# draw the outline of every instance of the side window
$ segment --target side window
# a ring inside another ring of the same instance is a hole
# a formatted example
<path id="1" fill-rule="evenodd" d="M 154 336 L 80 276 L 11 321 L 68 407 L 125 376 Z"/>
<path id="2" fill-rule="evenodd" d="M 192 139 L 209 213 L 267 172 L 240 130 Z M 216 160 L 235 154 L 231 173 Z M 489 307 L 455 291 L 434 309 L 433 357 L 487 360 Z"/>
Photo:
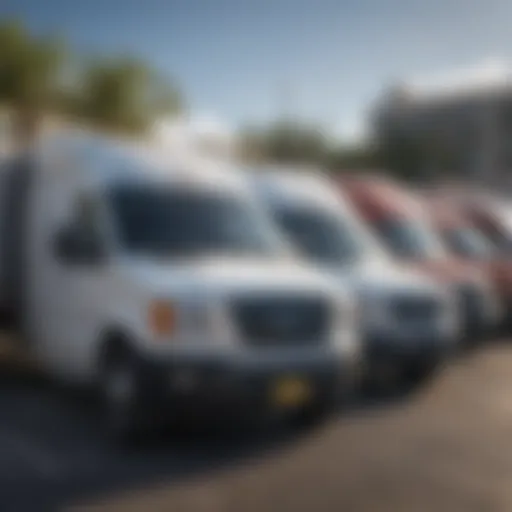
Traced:
<path id="1" fill-rule="evenodd" d="M 510 249 L 510 242 L 506 234 L 502 228 L 495 220 L 490 218 L 486 216 L 480 216 L 479 221 L 481 226 L 479 226 L 491 241 L 495 247 L 501 251 L 508 252 Z"/>
<path id="2" fill-rule="evenodd" d="M 101 227 L 97 202 L 95 201 L 93 197 L 86 195 L 81 195 L 76 200 L 73 217 L 73 222 L 77 230 L 84 234 L 88 239 L 94 239 L 97 244 L 102 244 Z"/>
<path id="3" fill-rule="evenodd" d="M 95 199 L 91 196 L 84 195 L 77 198 L 73 208 L 72 216 L 69 222 L 59 230 L 54 241 L 56 254 L 58 258 L 62 263 L 70 265 L 92 265 L 99 262 L 105 254 L 105 245 L 101 225 L 101 221 L 99 213 L 99 206 Z"/>

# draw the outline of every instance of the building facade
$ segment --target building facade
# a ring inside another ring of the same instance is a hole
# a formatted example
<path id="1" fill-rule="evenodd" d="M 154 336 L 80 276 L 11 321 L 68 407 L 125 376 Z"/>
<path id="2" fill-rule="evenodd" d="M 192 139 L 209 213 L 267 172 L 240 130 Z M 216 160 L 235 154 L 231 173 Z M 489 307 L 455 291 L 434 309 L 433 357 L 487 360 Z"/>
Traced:
<path id="1" fill-rule="evenodd" d="M 400 144 L 415 148 L 422 172 L 448 173 L 481 181 L 504 180 L 512 169 L 512 74 L 505 70 L 491 74 L 474 73 L 472 77 L 461 75 L 459 80 L 426 87 L 406 83 L 398 87 L 394 87 L 381 96 L 374 112 L 373 125 L 375 140 L 383 147 Z"/>

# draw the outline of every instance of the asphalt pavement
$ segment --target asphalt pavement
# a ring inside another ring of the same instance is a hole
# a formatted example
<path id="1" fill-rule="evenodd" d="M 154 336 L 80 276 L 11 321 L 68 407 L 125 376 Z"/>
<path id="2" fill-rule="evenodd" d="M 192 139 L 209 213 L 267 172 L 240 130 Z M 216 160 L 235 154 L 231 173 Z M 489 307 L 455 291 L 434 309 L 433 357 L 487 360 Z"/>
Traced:
<path id="1" fill-rule="evenodd" d="M 197 475 L 202 475 L 264 456 L 291 443 L 301 434 L 275 422 L 265 422 L 252 426 L 241 423 L 220 422 L 211 429 L 204 425 L 198 425 L 192 430 L 155 431 L 151 436 L 127 448 L 115 445 L 105 435 L 96 408 L 88 398 L 58 387 L 42 379 L 23 372 L 4 369 L 0 376 L 0 512 L 11 512 L 54 510 L 135 488 L 141 488 L 163 479 L 176 483 Z"/>
<path id="2" fill-rule="evenodd" d="M 99 420 L 89 403 L 44 381 L 18 372 L 5 371 L 0 374 L 0 511 L 57 510 L 72 508 L 131 511 L 162 510 L 222 512 L 257 511 L 403 511 L 512 511 L 512 346 L 502 343 L 484 347 L 462 357 L 440 373 L 433 382 L 414 394 L 370 403 L 362 401 L 313 432 L 295 432 L 275 424 L 263 424 L 255 428 L 222 428 L 213 433 L 203 429 L 193 434 L 163 433 L 130 450 L 120 450 L 109 443 L 102 434 Z"/>

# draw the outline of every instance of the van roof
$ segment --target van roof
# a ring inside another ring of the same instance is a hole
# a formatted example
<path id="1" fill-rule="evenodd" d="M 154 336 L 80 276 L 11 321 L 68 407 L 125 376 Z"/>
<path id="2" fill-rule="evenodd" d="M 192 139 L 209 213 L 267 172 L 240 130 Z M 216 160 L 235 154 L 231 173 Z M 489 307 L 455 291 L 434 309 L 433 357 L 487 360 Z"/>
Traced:
<path id="1" fill-rule="evenodd" d="M 464 204 L 466 210 L 473 213 L 477 212 L 482 213 L 487 217 L 493 218 L 507 227 L 507 229 L 512 229 L 512 207 L 508 201 L 485 194 L 481 194 L 480 196 L 476 196 L 468 200 Z"/>
<path id="2" fill-rule="evenodd" d="M 236 169 L 224 162 L 219 162 L 192 154 L 179 153 L 163 148 L 154 148 L 144 144 L 130 141 L 128 142 L 90 133 L 78 132 L 80 133 L 62 134 L 47 138 L 38 146 L 36 155 L 43 163 L 43 168 L 49 172 L 70 175 L 96 182 L 105 183 L 122 181 L 169 184 L 178 183 L 193 186 L 204 186 L 241 191 L 248 190 L 247 183 Z"/>
<path id="3" fill-rule="evenodd" d="M 435 198 L 425 198 L 426 205 L 435 225 L 441 228 L 452 228 L 468 226 L 470 223 L 457 203 L 444 198 L 433 197 Z"/>
<path id="4" fill-rule="evenodd" d="M 414 195 L 392 181 L 388 181 L 384 179 L 371 179 L 357 178 L 347 180 L 343 182 L 343 187 L 347 192 L 357 209 L 363 211 L 365 216 L 371 218 L 375 218 L 391 216 L 405 216 L 423 214 L 424 206 Z"/>
<path id="5" fill-rule="evenodd" d="M 250 170 L 250 178 L 259 196 L 265 201 L 277 207 L 286 205 L 319 207 L 339 210 L 348 206 L 328 178 L 314 171 L 310 171 L 287 169 L 260 168 Z"/>

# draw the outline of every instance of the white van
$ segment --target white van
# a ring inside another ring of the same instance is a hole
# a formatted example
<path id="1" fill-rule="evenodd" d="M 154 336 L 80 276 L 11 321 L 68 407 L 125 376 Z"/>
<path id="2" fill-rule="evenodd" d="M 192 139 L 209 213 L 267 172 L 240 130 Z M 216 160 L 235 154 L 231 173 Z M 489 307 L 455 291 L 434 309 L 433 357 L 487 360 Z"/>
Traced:
<path id="1" fill-rule="evenodd" d="M 455 302 L 447 290 L 418 274 L 397 267 L 350 208 L 348 203 L 329 180 L 317 173 L 296 171 L 287 169 L 263 169 L 248 170 L 249 180 L 274 217 L 275 221 L 303 255 L 336 278 L 343 290 L 349 284 L 361 302 L 363 338 L 369 381 L 383 383 L 382 377 L 389 383 L 401 381 L 403 376 L 418 383 L 430 374 L 450 351 L 458 336 L 458 322 Z"/>
<path id="2" fill-rule="evenodd" d="M 300 419 L 312 419 L 327 411 L 345 382 L 348 386 L 360 353 L 353 300 L 345 289 L 336 288 L 318 273 L 291 257 L 274 227 L 237 173 L 188 161 L 172 162 L 166 157 L 95 137 L 68 135 L 45 140 L 30 156 L 13 160 L 0 174 L 0 301 L 5 317 L 21 330 L 28 348 L 47 372 L 66 381 L 99 384 L 110 427 L 118 434 L 129 433 L 150 416 L 180 415 L 192 409 L 218 414 L 218 406 L 229 410 L 279 408 Z"/>

